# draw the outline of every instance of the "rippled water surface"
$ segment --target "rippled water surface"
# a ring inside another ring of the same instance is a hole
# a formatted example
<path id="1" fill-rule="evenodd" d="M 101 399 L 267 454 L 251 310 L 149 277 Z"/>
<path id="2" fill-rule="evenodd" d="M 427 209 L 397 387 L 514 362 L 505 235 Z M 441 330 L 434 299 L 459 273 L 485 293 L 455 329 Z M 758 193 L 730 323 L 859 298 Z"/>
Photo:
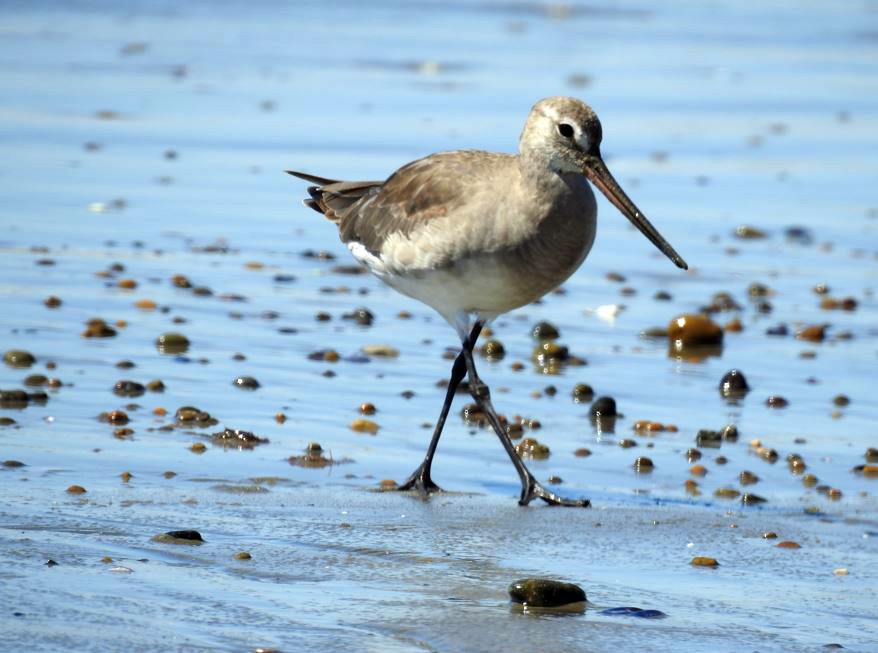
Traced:
<path id="1" fill-rule="evenodd" d="M 726 651 L 877 650 L 878 480 L 852 471 L 877 444 L 878 283 L 878 2 L 559 3 L 497 2 L 243 3 L 83 2 L 0 5 L 0 330 L 4 350 L 28 350 L 37 360 L 31 367 L 0 367 L 0 389 L 48 393 L 48 400 L 1 404 L 0 455 L 0 472 L 0 629 L 8 649 L 50 650 L 593 651 Z M 556 491 L 593 500 L 591 511 L 517 505 L 518 478 L 492 433 L 463 423 L 459 395 L 437 454 L 433 477 L 449 492 L 427 500 L 377 490 L 382 479 L 403 480 L 422 458 L 457 343 L 453 331 L 428 309 L 355 270 L 332 225 L 300 204 L 306 185 L 282 174 L 289 167 L 337 178 L 382 178 L 406 162 L 434 151 L 470 147 L 513 152 L 526 112 L 540 96 L 581 96 L 602 116 L 607 163 L 641 208 L 692 266 L 679 272 L 602 199 L 598 238 L 585 266 L 558 293 L 499 319 L 493 329 L 507 356 L 479 364 L 500 413 L 539 420 L 542 428 L 525 432 L 551 448 L 549 459 L 527 463 L 541 481 L 559 476 Z M 722 348 L 694 359 L 669 354 L 667 338 L 643 339 L 640 332 L 706 306 L 724 291 L 740 308 L 711 315 L 721 326 L 738 317 L 744 330 L 726 333 Z M 578 582 L 589 596 L 584 614 L 524 614 L 511 608 L 505 588 L 527 575 Z M 546 376 L 531 361 L 533 326 L 544 319 L 558 326 L 561 344 L 588 362 Z M 597 429 L 570 393 L 578 382 L 615 398 L 623 418 Z M 737 425 L 739 441 L 701 449 L 705 477 L 692 476 L 686 454 L 699 430 Z M 247 450 L 213 444 L 209 436 L 225 427 L 248 430 L 270 441 Z M 743 370 L 753 390 L 737 403 L 722 399 L 718 381 L 731 368 Z M 218 420 L 207 428 L 172 428 L 175 410 L 188 404 Z M 129 399 L 112 394 L 119 380 L 163 381 L 165 389 Z M 335 465 L 308 469 L 288 463 L 316 441 Z M 206 542 L 190 546 L 155 543 L 154 534 L 197 529 Z M 375 436 L 350 430 L 363 401 L 377 406 Z M 757 508 L 713 496 L 719 487 L 754 492 L 768 501 Z M 600 614 L 622 605 L 660 610 L 668 616 L 657 621 Z M 191 343 L 186 352 L 162 353 L 154 342 L 166 332 L 183 333 Z M 817 484 L 808 488 L 785 460 L 800 453 Z M 93 317 L 118 331 L 112 338 L 82 337 Z M 639 419 L 678 428 L 646 437 L 632 430 Z M 826 326 L 821 343 L 794 337 L 806 326 Z M 825 298 L 854 299 L 853 311 L 820 308 Z M 363 346 L 392 345 L 398 357 L 364 356 Z M 344 318 L 361 306 L 375 315 L 371 327 Z M 99 413 L 125 410 L 129 424 L 102 423 Z M 755 454 L 755 439 L 780 455 L 773 465 Z M 641 455 L 653 460 L 654 472 L 637 475 L 631 465 Z M 24 385 L 34 373 L 61 381 L 50 388 Z M 694 568 L 688 562 L 696 555 L 715 557 L 719 568 Z M 243 375 L 258 379 L 258 390 L 241 390 L 232 382 Z M 742 224 L 762 230 L 761 240 L 735 237 Z M 336 363 L 308 356 L 329 348 L 341 355 Z M 737 480 L 745 469 L 761 480 L 745 489 Z M 768 396 L 784 396 L 787 408 L 768 408 Z M 174 275 L 184 275 L 198 291 L 173 285 Z M 768 296 L 751 297 L 752 283 L 767 286 Z"/>

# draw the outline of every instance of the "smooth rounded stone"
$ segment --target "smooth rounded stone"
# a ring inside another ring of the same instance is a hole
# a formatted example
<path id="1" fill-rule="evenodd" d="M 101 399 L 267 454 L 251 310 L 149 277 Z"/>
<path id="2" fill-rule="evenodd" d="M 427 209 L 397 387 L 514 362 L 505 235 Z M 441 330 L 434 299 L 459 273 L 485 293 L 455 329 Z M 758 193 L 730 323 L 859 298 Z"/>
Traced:
<path id="1" fill-rule="evenodd" d="M 373 403 L 367 402 L 363 402 L 358 408 L 359 412 L 364 415 L 374 415 L 377 411 L 376 407 Z"/>
<path id="2" fill-rule="evenodd" d="M 635 470 L 638 474 L 645 473 L 649 473 L 653 471 L 654 465 L 651 459 L 647 457 L 638 457 L 634 462 L 633 466 Z"/>
<path id="3" fill-rule="evenodd" d="M 572 395 L 575 402 L 580 403 L 588 402 L 592 400 L 594 395 L 594 390 L 590 385 L 583 383 L 577 383 L 572 390 Z"/>
<path id="4" fill-rule="evenodd" d="M 696 447 L 707 448 L 719 448 L 722 443 L 722 434 L 717 431 L 706 429 L 702 429 L 698 431 L 695 440 Z"/>
<path id="5" fill-rule="evenodd" d="M 697 449 L 693 448 L 689 448 L 685 453 L 688 462 L 694 462 L 702 458 L 702 453 Z"/>
<path id="6" fill-rule="evenodd" d="M 614 398 L 607 396 L 601 396 L 592 403 L 589 409 L 589 417 L 593 420 L 597 420 L 607 418 L 614 418 L 618 416 L 616 402 Z"/>
<path id="7" fill-rule="evenodd" d="M 720 326 L 704 315 L 696 314 L 683 314 L 672 319 L 668 326 L 668 336 L 673 346 L 678 350 L 692 347 L 721 345 L 723 340 L 723 332 Z"/>
<path id="8" fill-rule="evenodd" d="M 757 505 L 762 504 L 767 502 L 767 499 L 759 495 L 752 493 L 744 493 L 741 497 L 741 503 L 744 505 Z"/>
<path id="9" fill-rule="evenodd" d="M 351 422 L 350 429 L 359 433 L 366 433 L 371 435 L 375 435 L 379 431 L 380 427 L 376 422 L 363 418 L 357 418 Z"/>
<path id="10" fill-rule="evenodd" d="M 546 460 L 550 455 L 550 450 L 548 446 L 539 442 L 534 438 L 524 438 L 522 441 L 515 445 L 515 449 L 519 456 L 523 458 L 527 458 L 537 460 Z"/>
<path id="11" fill-rule="evenodd" d="M 233 447 L 250 449 L 260 444 L 264 444 L 270 441 L 266 438 L 260 437 L 249 431 L 238 429 L 227 428 L 220 432 L 213 433 L 211 439 L 213 443 L 227 447 Z"/>
<path id="12" fill-rule="evenodd" d="M 5 416 L 0 416 L 0 426 L 11 426 L 16 424 L 17 422 L 12 418 Z"/>
<path id="13" fill-rule="evenodd" d="M 130 472 L 126 471 L 120 474 L 120 477 L 124 483 L 128 483 L 133 477 L 133 476 Z"/>
<path id="14" fill-rule="evenodd" d="M 864 464 L 853 467 L 851 471 L 857 474 L 860 474 L 867 478 L 878 478 L 878 465 L 872 464 Z"/>
<path id="15" fill-rule="evenodd" d="M 546 321 L 539 322 L 532 328 L 531 333 L 532 337 L 537 340 L 553 340 L 560 337 L 560 332 L 556 326 Z"/>
<path id="16" fill-rule="evenodd" d="M 739 480 L 740 484 L 745 486 L 755 484 L 759 482 L 759 477 L 755 474 L 749 471 L 745 470 L 739 474 Z"/>
<path id="17" fill-rule="evenodd" d="M 734 299 L 730 293 L 726 292 L 718 292 L 713 295 L 709 304 L 702 309 L 703 310 L 708 313 L 713 313 L 733 311 L 739 311 L 744 308 Z"/>
<path id="18" fill-rule="evenodd" d="M 215 426 L 219 422 L 205 411 L 202 411 L 196 407 L 190 406 L 184 406 L 177 409 L 175 413 L 175 421 L 182 427 L 202 427 Z"/>
<path id="19" fill-rule="evenodd" d="M 204 543 L 202 536 L 197 530 L 176 530 L 155 535 L 151 539 L 156 542 L 170 544 L 197 545 Z"/>
<path id="20" fill-rule="evenodd" d="M 848 406 L 851 402 L 849 396 L 842 394 L 840 394 L 833 397 L 832 402 L 835 406 L 842 407 Z"/>
<path id="21" fill-rule="evenodd" d="M 738 498 L 741 493 L 737 489 L 725 487 L 715 489 L 714 496 L 718 498 L 727 499 L 731 499 Z"/>
<path id="22" fill-rule="evenodd" d="M 547 340 L 537 345 L 532 353 L 532 360 L 540 365 L 547 365 L 553 362 L 564 362 L 570 358 L 570 354 L 568 348 L 553 341 Z"/>
<path id="23" fill-rule="evenodd" d="M 872 447 L 868 447 L 864 455 L 866 462 L 873 463 L 878 463 L 878 448 Z"/>
<path id="24" fill-rule="evenodd" d="M 146 384 L 146 389 L 152 392 L 164 392 L 166 388 L 164 382 L 160 380 L 152 380 Z"/>
<path id="25" fill-rule="evenodd" d="M 822 342 L 826 337 L 826 333 L 827 325 L 809 325 L 797 330 L 796 335 L 797 339 L 813 342 Z"/>
<path id="26" fill-rule="evenodd" d="M 241 551 L 236 553 L 235 552 L 234 559 L 239 560 L 251 560 L 252 556 L 249 552 L 245 551 Z"/>
<path id="27" fill-rule="evenodd" d="M 738 428 L 734 424 L 729 424 L 722 429 L 721 434 L 723 440 L 729 442 L 735 442 L 738 440 L 739 434 Z"/>
<path id="28" fill-rule="evenodd" d="M 26 377 L 23 382 L 25 386 L 32 387 L 37 387 L 42 386 L 47 384 L 49 380 L 45 375 L 41 374 L 33 374 Z"/>
<path id="29" fill-rule="evenodd" d="M 175 287 L 179 288 L 188 289 L 192 288 L 193 286 L 192 282 L 185 276 L 181 274 L 176 274 L 171 279 L 171 284 Z"/>
<path id="30" fill-rule="evenodd" d="M 796 542 L 792 541 L 780 541 L 776 546 L 777 548 L 788 549 L 798 549 L 802 546 Z"/>
<path id="31" fill-rule="evenodd" d="M 259 388 L 261 384 L 254 377 L 248 376 L 242 376 L 237 378 L 232 382 L 236 387 L 247 390 L 255 390 Z"/>
<path id="32" fill-rule="evenodd" d="M 182 334 L 175 332 L 168 332 L 160 335 L 156 340 L 155 343 L 159 353 L 166 354 L 178 354 L 187 352 L 190 346 L 190 342 L 187 337 Z"/>
<path id="33" fill-rule="evenodd" d="M 319 350 L 308 354 L 307 359 L 314 361 L 320 361 L 334 363 L 339 361 L 341 357 L 339 353 L 334 350 L 328 349 L 330 350 Z"/>
<path id="34" fill-rule="evenodd" d="M 3 359 L 8 366 L 15 368 L 26 368 L 31 366 L 36 363 L 36 358 L 30 352 L 22 350 L 9 350 L 5 352 Z"/>
<path id="35" fill-rule="evenodd" d="M 52 309 L 60 307 L 63 303 L 60 297 L 54 296 L 49 296 L 43 302 L 46 307 Z"/>
<path id="36" fill-rule="evenodd" d="M 357 325 L 364 326 L 371 326 L 375 320 L 373 313 L 367 308 L 363 307 L 359 307 L 350 312 L 342 315 L 342 319 L 354 321 Z"/>
<path id="37" fill-rule="evenodd" d="M 778 459 L 779 455 L 775 449 L 768 447 L 759 446 L 755 450 L 757 455 L 764 460 L 770 463 L 774 464 Z"/>
<path id="38" fill-rule="evenodd" d="M 698 496 L 701 494 L 700 489 L 697 482 L 691 479 L 687 479 L 684 483 L 684 489 L 688 495 L 693 496 Z"/>
<path id="39" fill-rule="evenodd" d="M 103 421 L 115 425 L 126 425 L 130 420 L 128 414 L 122 410 L 114 410 L 112 411 L 104 412 L 98 415 L 99 421 Z"/>
<path id="40" fill-rule="evenodd" d="M 107 338 L 117 336 L 117 330 L 109 325 L 102 319 L 98 318 L 90 319 L 86 324 L 86 328 L 81 335 L 86 338 Z"/>
<path id="41" fill-rule="evenodd" d="M 777 395 L 771 395 L 766 399 L 765 403 L 768 407 L 773 408 L 785 408 L 789 405 L 789 401 L 785 398 L 781 396 Z"/>
<path id="42" fill-rule="evenodd" d="M 361 351 L 368 356 L 372 356 L 386 358 L 395 358 L 399 356 L 399 350 L 387 344 L 368 344 L 361 347 Z"/>
<path id="43" fill-rule="evenodd" d="M 20 468 L 26 466 L 23 462 L 17 460 L 13 460 L 5 460 L 2 462 L 2 466 L 8 468 Z"/>
<path id="44" fill-rule="evenodd" d="M 672 295 L 668 292 L 663 290 L 659 290 L 654 294 L 653 299 L 659 301 L 672 301 Z"/>
<path id="45" fill-rule="evenodd" d="M 627 438 L 623 438 L 616 443 L 622 448 L 632 448 L 637 446 L 637 442 L 635 440 Z"/>
<path id="46" fill-rule="evenodd" d="M 584 590 L 576 584 L 548 579 L 534 578 L 527 578 L 516 581 L 509 586 L 508 591 L 512 602 L 531 607 L 557 607 L 575 603 L 583 602 L 587 600 Z"/>
<path id="47" fill-rule="evenodd" d="M 66 490 L 67 493 L 72 494 L 83 494 L 87 492 L 85 488 L 79 485 L 74 484 L 69 486 Z"/>
<path id="48" fill-rule="evenodd" d="M 599 613 L 606 616 L 627 616 L 645 619 L 659 619 L 667 617 L 667 614 L 661 611 L 653 609 L 643 609 L 636 607 L 625 606 L 625 607 L 608 608 Z"/>
<path id="49" fill-rule="evenodd" d="M 766 329 L 765 333 L 769 336 L 783 337 L 789 335 L 789 330 L 786 324 L 782 323 L 777 325 L 770 327 Z"/>
<path id="50" fill-rule="evenodd" d="M 137 382 L 128 380 L 120 380 L 113 386 L 113 393 L 118 396 L 131 397 L 137 397 L 143 395 L 147 389 L 143 385 Z"/>
<path id="51" fill-rule="evenodd" d="M 29 394 L 23 390 L 17 389 L 11 390 L 0 390 L 0 407 L 5 408 L 26 408 L 29 400 Z"/>
<path id="52" fill-rule="evenodd" d="M 702 556 L 695 556 L 690 562 L 691 566 L 706 567 L 715 568 L 719 566 L 718 562 L 715 558 Z"/>
<path id="53" fill-rule="evenodd" d="M 573 453 L 575 457 L 589 457 L 592 453 L 590 449 L 582 447 L 584 448 L 577 448 Z"/>
<path id="54" fill-rule="evenodd" d="M 739 225 L 734 230 L 733 234 L 736 238 L 744 240 L 758 240 L 767 238 L 767 233 L 759 228 L 749 225 Z"/>
<path id="55" fill-rule="evenodd" d="M 725 397 L 740 397 L 745 395 L 750 389 L 749 385 L 744 375 L 740 370 L 732 369 L 723 376 L 720 381 L 719 387 L 721 394 Z"/>
<path id="56" fill-rule="evenodd" d="M 489 360 L 501 360 L 505 355 L 505 350 L 504 346 L 499 340 L 491 339 L 480 346 L 479 351 L 481 354 Z"/>
<path id="57" fill-rule="evenodd" d="M 705 476 L 708 472 L 707 468 L 701 464 L 697 464 L 690 467 L 689 473 L 695 476 L 701 477 Z"/>

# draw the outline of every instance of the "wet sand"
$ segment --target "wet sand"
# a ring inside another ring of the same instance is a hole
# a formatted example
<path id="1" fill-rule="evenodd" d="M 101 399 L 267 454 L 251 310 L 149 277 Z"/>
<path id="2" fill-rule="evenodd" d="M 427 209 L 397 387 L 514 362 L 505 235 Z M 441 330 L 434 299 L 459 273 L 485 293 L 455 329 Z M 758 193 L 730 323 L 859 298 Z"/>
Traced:
<path id="1" fill-rule="evenodd" d="M 121 6 L 89 2 L 0 9 L 3 104 L 0 128 L 0 328 L 3 350 L 30 352 L 33 365 L 0 365 L 0 390 L 32 393 L 1 401 L 0 460 L 24 463 L 0 466 L 1 629 L 8 647 L 38 650 L 280 650 L 473 651 L 516 650 L 774 651 L 875 649 L 878 513 L 866 451 L 877 446 L 875 397 L 878 199 L 875 195 L 878 96 L 870 6 L 722 3 L 709 10 L 686 5 L 350 4 L 327 10 L 316 4 Z M 305 187 L 282 174 L 289 167 L 340 178 L 381 178 L 403 163 L 434 151 L 466 147 L 511 151 L 529 107 L 540 96 L 563 93 L 583 97 L 602 116 L 607 163 L 642 209 L 693 267 L 687 275 L 674 269 L 600 197 L 598 240 L 584 267 L 555 295 L 499 319 L 492 329 L 506 356 L 479 364 L 500 413 L 524 418 L 523 434 L 550 447 L 549 458 L 527 462 L 542 482 L 556 476 L 556 491 L 593 500 L 590 511 L 517 506 L 518 479 L 494 436 L 458 416 L 467 398 L 458 396 L 437 456 L 433 478 L 449 492 L 427 501 L 377 490 L 382 480 L 402 480 L 421 461 L 457 342 L 441 318 L 355 270 L 332 225 L 299 204 Z M 509 603 L 508 584 L 531 575 L 579 583 L 590 599 L 584 614 L 522 614 Z M 666 336 L 643 338 L 641 333 L 703 310 L 725 330 L 721 348 L 676 352 Z M 533 362 L 533 326 L 544 320 L 558 327 L 560 344 L 588 362 L 546 370 Z M 580 382 L 615 400 L 622 414 L 613 427 L 588 420 L 589 402 L 571 396 Z M 752 390 L 734 401 L 720 395 L 720 379 L 732 368 L 743 371 Z M 210 439 L 227 427 L 269 440 L 243 449 Z M 155 543 L 155 534 L 187 529 L 202 533 L 203 545 Z M 664 619 L 610 616 L 602 610 L 626 605 L 661 611 Z M 313 441 L 320 444 L 326 465 L 290 465 Z M 696 434 L 730 424 L 739 437 L 708 444 Z M 173 351 L 155 345 L 168 332 L 185 335 L 189 347 Z M 755 493 L 767 502 L 751 507 L 717 493 Z M 174 413 L 186 405 L 211 415 L 180 423 Z M 675 427 L 658 433 L 633 429 L 643 419 Z M 717 558 L 716 569 L 690 566 L 695 555 Z M 397 356 L 365 355 L 370 345 L 392 346 Z M 379 426 L 373 435 L 350 428 L 365 417 Z M 646 456 L 655 467 L 637 474 L 633 463 Z M 233 383 L 244 376 L 259 382 L 253 390 Z M 771 396 L 785 398 L 785 409 L 765 405 Z"/>

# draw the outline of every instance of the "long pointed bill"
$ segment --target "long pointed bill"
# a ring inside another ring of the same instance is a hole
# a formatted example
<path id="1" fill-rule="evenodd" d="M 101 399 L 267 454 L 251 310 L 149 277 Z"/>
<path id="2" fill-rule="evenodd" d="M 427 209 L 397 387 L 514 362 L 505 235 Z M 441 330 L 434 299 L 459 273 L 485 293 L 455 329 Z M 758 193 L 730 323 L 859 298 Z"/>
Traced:
<path id="1" fill-rule="evenodd" d="M 652 242 L 655 246 L 681 269 L 688 270 L 688 265 L 647 219 L 624 192 L 599 156 L 590 156 L 583 170 L 585 175 L 632 224 Z"/>

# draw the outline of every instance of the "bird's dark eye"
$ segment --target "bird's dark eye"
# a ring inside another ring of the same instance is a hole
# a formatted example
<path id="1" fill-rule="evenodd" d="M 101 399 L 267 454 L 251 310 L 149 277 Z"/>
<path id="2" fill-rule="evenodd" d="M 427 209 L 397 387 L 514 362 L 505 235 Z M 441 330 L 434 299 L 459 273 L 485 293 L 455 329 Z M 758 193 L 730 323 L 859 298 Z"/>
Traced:
<path id="1" fill-rule="evenodd" d="M 557 128 L 560 135 L 566 138 L 572 138 L 574 135 L 574 129 L 571 124 L 565 123 L 560 123 Z"/>

